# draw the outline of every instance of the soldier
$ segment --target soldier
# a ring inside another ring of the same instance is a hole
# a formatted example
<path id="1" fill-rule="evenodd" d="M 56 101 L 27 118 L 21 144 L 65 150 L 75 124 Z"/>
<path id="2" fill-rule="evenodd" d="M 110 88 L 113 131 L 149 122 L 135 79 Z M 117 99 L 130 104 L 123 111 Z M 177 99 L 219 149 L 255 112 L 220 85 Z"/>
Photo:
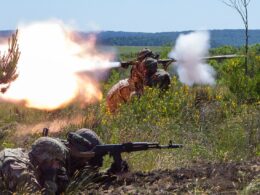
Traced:
<path id="1" fill-rule="evenodd" d="M 44 190 L 44 193 L 49 195 L 62 193 L 66 188 L 69 182 L 69 180 L 66 167 L 67 167 L 68 151 L 65 145 L 60 141 L 56 139 L 49 137 L 41 137 L 34 142 L 31 150 L 28 155 L 31 163 L 36 167 L 36 173 L 39 183 Z"/>
<path id="2" fill-rule="evenodd" d="M 79 130 L 78 130 L 74 133 L 69 133 L 68 136 L 67 140 L 68 142 L 67 147 L 69 148 L 71 165 L 69 169 L 70 171 L 70 175 L 72 176 L 77 170 L 79 171 L 83 169 L 86 165 L 91 166 L 93 170 L 98 171 L 97 169 L 101 167 L 103 164 L 103 158 L 104 157 L 95 155 L 96 154 L 90 151 L 97 145 L 101 145 L 103 144 L 101 140 L 96 133 L 89 129 L 84 128 Z M 122 172 L 126 170 L 128 170 L 128 165 L 126 161 L 123 161 L 119 170 L 115 162 L 113 162 L 107 172 L 107 173 L 112 174 Z"/>
<path id="3" fill-rule="evenodd" d="M 32 193 L 39 192 L 41 188 L 39 183 L 38 182 L 35 175 L 35 169 L 31 163 L 29 159 L 28 154 L 24 149 L 20 148 L 12 149 L 8 148 L 3 150 L 0 153 L 0 191 L 4 194 L 11 194 L 18 191 L 22 193 L 25 192 Z"/>
<path id="4" fill-rule="evenodd" d="M 158 62 L 163 63 L 158 60 L 159 56 L 153 53 L 150 49 L 145 48 L 138 52 L 137 61 L 133 61 L 122 63 L 122 67 L 128 67 L 129 64 L 133 65 L 131 69 L 130 78 L 122 80 L 117 83 L 109 90 L 106 101 L 108 110 L 112 113 L 116 111 L 119 105 L 123 103 L 129 102 L 134 95 L 139 96 L 143 94 L 143 90 L 144 86 L 154 87 L 158 87 L 163 90 L 167 90 L 169 88 L 170 80 L 170 75 L 166 71 L 162 69 L 158 69 Z M 166 70 L 166 66 L 165 67 Z"/>
<path id="5" fill-rule="evenodd" d="M 66 186 L 68 183 L 68 179 L 65 167 L 67 154 L 68 152 L 66 148 L 62 143 L 57 140 L 53 138 L 47 137 L 43 137 L 36 140 L 32 146 L 31 150 L 28 154 L 24 149 L 20 148 L 14 149 L 4 149 L 0 154 L 0 186 L 1 190 L 6 190 L 6 192 L 14 192 L 18 191 L 21 192 L 34 193 L 42 191 L 45 194 L 58 194 L 65 190 Z"/>
<path id="6" fill-rule="evenodd" d="M 140 51 L 139 52 L 137 56 L 137 61 L 136 65 L 138 69 L 142 74 L 144 78 L 144 85 L 151 87 L 158 87 L 163 90 L 165 90 L 169 88 L 170 81 L 170 77 L 169 73 L 162 69 L 158 69 L 158 61 L 159 55 L 154 54 L 150 49 L 145 48 Z"/>
<path id="7" fill-rule="evenodd" d="M 103 158 L 101 157 L 95 156 L 95 155 L 91 150 L 97 145 L 101 145 L 102 143 L 101 139 L 100 139 L 96 133 L 89 129 L 83 128 L 78 130 L 74 133 L 69 133 L 66 146 L 68 147 L 70 155 L 70 164 L 68 167 L 70 175 L 71 176 L 78 170 L 80 170 L 86 166 L 87 165 L 89 165 L 96 168 L 101 167 L 103 163 Z"/>
<path id="8" fill-rule="evenodd" d="M 114 113 L 117 109 L 120 104 L 125 103 L 130 101 L 133 96 L 138 96 L 142 95 L 143 91 L 144 83 L 143 75 L 137 67 L 133 67 L 131 70 L 130 78 L 128 79 L 121 80 L 112 87 L 109 91 L 106 100 L 108 110 L 112 113 Z"/>

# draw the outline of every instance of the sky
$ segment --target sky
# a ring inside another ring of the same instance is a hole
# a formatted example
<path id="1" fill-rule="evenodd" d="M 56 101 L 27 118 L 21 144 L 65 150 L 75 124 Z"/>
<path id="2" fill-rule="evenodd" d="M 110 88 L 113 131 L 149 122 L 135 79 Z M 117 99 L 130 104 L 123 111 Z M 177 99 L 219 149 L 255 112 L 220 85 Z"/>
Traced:
<path id="1" fill-rule="evenodd" d="M 19 24 L 27 24 L 32 22 L 45 21 L 53 19 L 58 19 L 71 26 L 75 29 L 81 31 L 104 31 L 108 30 L 117 31 L 140 32 L 168 32 L 173 31 L 196 30 L 221 29 L 240 29 L 244 28 L 243 23 L 241 18 L 235 10 L 227 6 L 220 0 L 0 0 L 1 9 L 0 14 L 0 30 L 7 30 L 17 28 Z M 260 29 L 260 0 L 251 0 L 249 7 L 249 29 Z"/>

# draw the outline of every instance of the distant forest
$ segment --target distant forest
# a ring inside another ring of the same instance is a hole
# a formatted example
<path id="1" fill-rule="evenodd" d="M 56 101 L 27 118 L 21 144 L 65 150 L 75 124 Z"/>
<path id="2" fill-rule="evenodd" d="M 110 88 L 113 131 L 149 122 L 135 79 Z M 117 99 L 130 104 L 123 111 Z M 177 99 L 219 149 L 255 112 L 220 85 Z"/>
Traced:
<path id="1" fill-rule="evenodd" d="M 174 32 L 169 32 L 151 33 L 131 32 L 127 32 L 117 31 L 119 32 L 111 31 L 103 31 L 98 33 L 97 34 L 97 40 L 99 44 L 113 46 L 157 46 L 174 45 L 175 42 L 178 36 L 183 33 L 188 33 L 192 31 Z M 211 40 L 211 47 L 213 48 L 225 45 L 238 46 L 242 46 L 244 43 L 244 30 L 210 30 Z M 260 30 L 249 30 L 249 44 L 253 44 L 260 43 Z M 0 31 L 0 38 L 9 36 L 12 31 Z M 87 37 L 90 33 L 83 32 L 79 32 L 79 35 L 83 38 Z"/>

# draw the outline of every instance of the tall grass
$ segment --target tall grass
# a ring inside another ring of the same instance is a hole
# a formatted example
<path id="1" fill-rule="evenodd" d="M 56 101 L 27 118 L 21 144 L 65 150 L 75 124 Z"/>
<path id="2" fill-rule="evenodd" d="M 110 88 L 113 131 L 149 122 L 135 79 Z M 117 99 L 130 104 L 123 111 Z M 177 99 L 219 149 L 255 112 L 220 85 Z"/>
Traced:
<path id="1" fill-rule="evenodd" d="M 253 79 L 252 86 L 249 91 L 240 79 L 242 75 L 238 73 L 243 71 L 240 67 L 241 61 L 236 59 L 225 61 L 221 63 L 214 61 L 211 62 L 218 72 L 216 86 L 197 86 L 189 87 L 180 83 L 177 77 L 172 78 L 170 89 L 166 92 L 162 92 L 158 89 L 146 88 L 143 96 L 139 99 L 133 99 L 130 103 L 122 105 L 115 116 L 106 111 L 105 98 L 100 103 L 82 108 L 76 105 L 72 105 L 66 108 L 53 112 L 41 111 L 22 107 L 4 103 L 0 103 L 0 138 L 1 148 L 6 147 L 29 147 L 31 142 L 42 134 L 38 133 L 26 136 L 29 141 L 24 142 L 14 141 L 20 139 L 15 135 L 21 130 L 19 125 L 23 124 L 27 125 L 36 124 L 43 121 L 51 121 L 61 118 L 67 118 L 68 124 L 62 127 L 58 133 L 53 133 L 50 128 L 51 136 L 65 137 L 66 132 L 75 130 L 82 127 L 91 128 L 99 134 L 105 143 L 117 143 L 133 141 L 157 141 L 163 144 L 167 144 L 171 139 L 173 142 L 185 144 L 184 148 L 180 149 L 158 151 L 140 152 L 124 155 L 133 170 L 149 170 L 161 168 L 173 168 L 177 166 L 186 165 L 195 160 L 222 161 L 236 161 L 253 158 L 260 155 L 260 148 L 259 144 L 260 136 L 260 121 L 259 82 L 258 78 L 259 72 L 259 59 L 255 58 L 256 73 L 254 77 L 247 79 Z M 121 71 L 112 71 L 109 81 L 103 84 L 103 89 L 104 95 L 122 76 Z M 79 113 L 82 117 L 82 122 L 75 124 L 69 122 Z M 240 92 L 244 90 L 246 94 L 242 96 Z M 165 48 L 165 53 L 167 53 L 168 48 Z"/>
<path id="2" fill-rule="evenodd" d="M 121 105 L 120 109 L 114 116 L 106 111 L 104 101 L 101 105 L 102 120 L 100 125 L 95 129 L 107 143 L 117 143 L 131 141 L 157 141 L 163 144 L 167 144 L 170 139 L 177 143 L 182 143 L 186 146 L 182 149 L 178 149 L 169 151 L 151 152 L 141 152 L 129 155 L 126 157 L 134 169 L 143 170 L 150 170 L 156 168 L 172 168 L 179 165 L 188 164 L 194 160 L 202 159 L 212 161 L 223 161 L 248 159 L 259 154 L 259 144 L 257 140 L 259 136 L 259 121 L 260 111 L 258 104 L 238 104 L 236 96 L 234 96 L 226 86 L 217 86 L 213 87 L 207 86 L 203 87 L 199 86 L 191 87 L 185 86 L 178 82 L 176 77 L 173 77 L 170 88 L 167 92 L 162 92 L 158 89 L 146 88 L 143 96 L 139 99 L 134 99 L 130 104 Z"/>

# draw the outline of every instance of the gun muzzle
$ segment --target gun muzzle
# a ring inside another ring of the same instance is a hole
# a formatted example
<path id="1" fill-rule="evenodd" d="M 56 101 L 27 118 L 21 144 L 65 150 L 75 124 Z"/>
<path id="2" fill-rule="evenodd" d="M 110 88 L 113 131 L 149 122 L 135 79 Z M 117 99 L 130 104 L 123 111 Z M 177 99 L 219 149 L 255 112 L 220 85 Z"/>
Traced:
<path id="1" fill-rule="evenodd" d="M 132 60 L 130 61 L 124 61 L 120 62 L 120 66 L 123 68 L 127 69 L 129 66 L 133 66 L 137 64 L 138 62 L 139 61 Z"/>

